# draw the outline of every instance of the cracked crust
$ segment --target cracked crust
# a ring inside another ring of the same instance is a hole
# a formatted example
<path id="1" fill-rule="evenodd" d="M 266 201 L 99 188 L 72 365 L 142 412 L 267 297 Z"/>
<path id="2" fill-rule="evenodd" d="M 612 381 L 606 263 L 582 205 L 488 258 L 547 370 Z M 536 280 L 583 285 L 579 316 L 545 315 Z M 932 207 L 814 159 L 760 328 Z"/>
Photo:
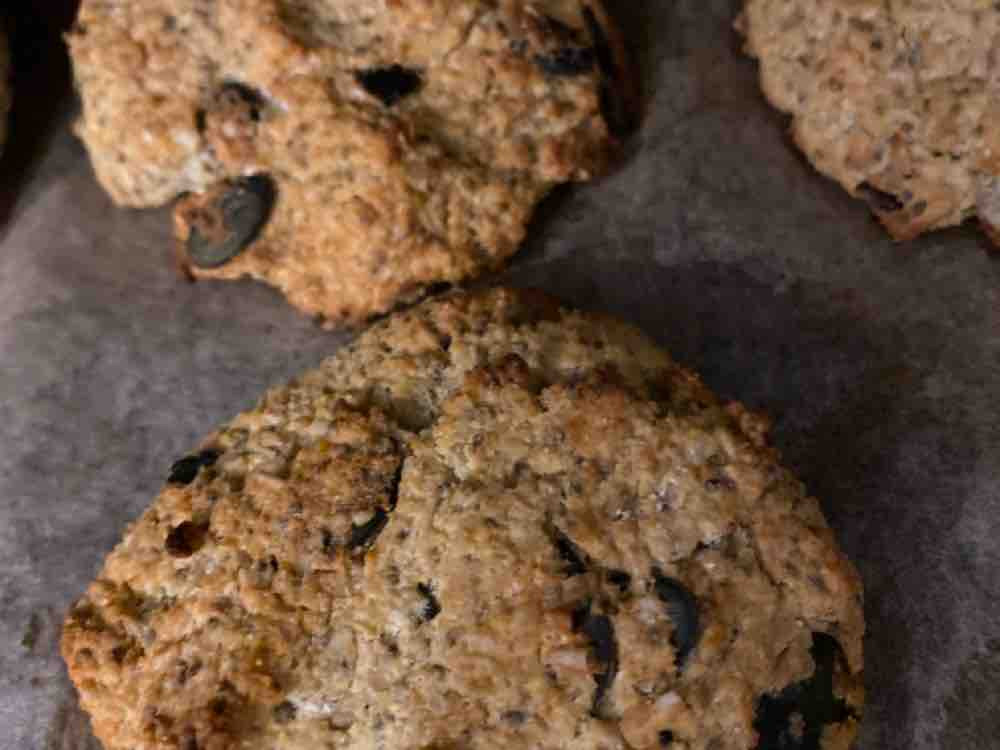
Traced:
<path id="1" fill-rule="evenodd" d="M 542 297 L 495 289 L 475 296 L 451 295 L 391 317 L 293 384 L 269 391 L 256 407 L 210 435 L 195 454 L 176 463 L 157 501 L 129 530 L 65 623 L 62 652 L 97 735 L 109 750 L 268 748 L 658 748 L 725 750 L 774 747 L 800 728 L 806 747 L 847 750 L 861 713 L 862 620 L 859 577 L 838 549 L 817 505 L 764 444 L 765 422 L 736 404 L 723 404 L 640 333 L 616 321 L 569 311 Z M 827 691 L 820 709 L 801 698 Z"/>
<path id="2" fill-rule="evenodd" d="M 231 279 L 248 275 L 279 287 L 295 307 L 333 322 L 356 323 L 414 297 L 434 282 L 455 282 L 497 267 L 518 249 L 535 204 L 558 182 L 589 179 L 605 170 L 616 151 L 618 130 L 629 126 L 636 102 L 620 38 L 596 0 L 414 0 L 404 3 L 301 0 L 158 0 L 144 4 L 114 0 L 85 0 L 69 43 L 84 110 L 76 129 L 88 148 L 100 184 L 123 206 L 155 206 L 185 195 L 175 214 L 176 235 L 183 254 L 192 235 L 191 214 L 202 215 L 214 185 L 253 174 L 267 174 L 278 188 L 269 223 L 246 249 L 221 267 L 206 268 L 187 258 L 193 276 Z"/>
<path id="3" fill-rule="evenodd" d="M 902 241 L 976 217 L 994 240 L 1000 219 L 998 179 L 1000 162 L 1000 7 L 986 0 L 964 0 L 946 5 L 925 0 L 838 0 L 826 4 L 810 0 L 748 0 L 737 26 L 746 36 L 746 51 L 760 61 L 760 83 L 771 104 L 793 116 L 792 131 L 796 143 L 818 170 L 837 181 L 853 195 L 865 199 L 893 237 Z"/>

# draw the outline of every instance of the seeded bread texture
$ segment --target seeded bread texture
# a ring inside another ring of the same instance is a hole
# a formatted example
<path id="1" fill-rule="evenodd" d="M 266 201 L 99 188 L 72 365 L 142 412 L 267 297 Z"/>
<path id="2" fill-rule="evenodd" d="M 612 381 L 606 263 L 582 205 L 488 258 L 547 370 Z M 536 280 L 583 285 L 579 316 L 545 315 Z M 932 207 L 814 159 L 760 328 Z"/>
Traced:
<path id="1" fill-rule="evenodd" d="M 947 4 L 925 0 L 836 0 L 824 3 L 807 0 L 748 0 L 737 26 L 746 36 L 746 51 L 759 60 L 761 87 L 772 105 L 791 115 L 794 140 L 818 170 L 837 181 L 853 195 L 865 199 L 894 238 L 904 240 L 978 216 L 984 230 L 995 238 L 1000 216 L 1000 7 L 986 0 L 962 0 Z"/>
<path id="2" fill-rule="evenodd" d="M 577 313 L 526 293 L 496 290 L 475 296 L 451 295 L 390 317 L 293 384 L 268 391 L 259 404 L 206 438 L 193 454 L 177 462 L 155 503 L 128 531 L 66 621 L 61 649 L 97 735 L 109 750 L 268 748 L 672 748 L 708 750 L 789 747 L 847 750 L 861 714 L 862 622 L 859 577 L 837 547 L 818 507 L 765 444 L 766 423 L 737 404 L 723 404 L 636 330 L 608 319 Z"/>
<path id="3" fill-rule="evenodd" d="M 589 179 L 605 170 L 616 151 L 616 132 L 627 125 L 630 107 L 624 104 L 628 85 L 619 37 L 596 0 L 414 0 L 404 3 L 361 0 L 150 0 L 84 0 L 76 27 L 68 38 L 84 111 L 76 129 L 90 153 L 97 178 L 119 205 L 156 206 L 183 195 L 174 216 L 183 261 L 194 276 L 229 279 L 250 276 L 277 286 L 297 308 L 333 323 L 357 323 L 439 282 L 453 282 L 497 267 L 518 249 L 536 202 L 559 182 Z M 210 235 L 223 242 L 227 233 L 218 195 L 251 175 L 270 181 L 273 201 L 262 229 L 244 233 L 247 246 L 223 261 L 214 252 L 206 265 L 190 245 Z"/>

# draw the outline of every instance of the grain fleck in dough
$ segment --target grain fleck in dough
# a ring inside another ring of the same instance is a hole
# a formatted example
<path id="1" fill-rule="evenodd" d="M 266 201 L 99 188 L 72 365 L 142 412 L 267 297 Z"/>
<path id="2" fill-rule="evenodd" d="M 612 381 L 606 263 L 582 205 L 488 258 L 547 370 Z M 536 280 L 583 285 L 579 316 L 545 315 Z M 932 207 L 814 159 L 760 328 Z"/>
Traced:
<path id="1" fill-rule="evenodd" d="M 612 320 L 568 311 L 543 298 L 496 289 L 477 296 L 447 296 L 386 319 L 296 383 L 269 391 L 255 408 L 222 427 L 170 470 L 170 479 L 150 509 L 132 526 L 67 619 L 61 649 L 97 735 L 108 750 L 324 748 L 507 748 L 739 750 L 784 747 L 848 750 L 861 714 L 862 624 L 859 576 L 838 549 L 817 505 L 764 444 L 764 422 L 737 404 L 723 404 L 640 333 Z"/>
<path id="2" fill-rule="evenodd" d="M 589 179 L 606 169 L 630 112 L 620 39 L 596 0 L 410 0 L 403 2 L 304 0 L 84 0 L 76 27 L 68 38 L 84 111 L 76 129 L 88 148 L 98 179 L 118 204 L 155 207 L 182 195 L 174 216 L 181 251 L 195 233 L 221 237 L 217 191 L 253 174 L 273 181 L 275 201 L 263 231 L 251 233 L 248 249 L 218 265 L 218 252 L 207 267 L 185 257 L 194 276 L 230 279 L 248 275 L 277 286 L 297 308 L 333 323 L 355 323 L 413 297 L 435 282 L 454 282 L 497 267 L 517 250 L 536 202 L 558 182 Z"/>
<path id="3" fill-rule="evenodd" d="M 760 61 L 760 82 L 770 103 L 791 115 L 794 139 L 818 170 L 840 182 L 853 195 L 865 199 L 894 238 L 904 240 L 978 216 L 985 231 L 999 243 L 1000 204 L 1000 8 L 991 0 L 959 0 L 947 4 L 930 0 L 845 0 L 748 0 L 737 25 L 746 36 L 746 50 Z"/>

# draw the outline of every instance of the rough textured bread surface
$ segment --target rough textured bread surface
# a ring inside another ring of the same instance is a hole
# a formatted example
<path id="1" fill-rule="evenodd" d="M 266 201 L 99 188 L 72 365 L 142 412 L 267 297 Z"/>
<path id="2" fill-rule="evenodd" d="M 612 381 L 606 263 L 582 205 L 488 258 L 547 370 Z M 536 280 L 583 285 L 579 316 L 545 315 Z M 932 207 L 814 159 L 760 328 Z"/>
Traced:
<path id="1" fill-rule="evenodd" d="M 280 288 L 294 305 L 333 323 L 361 321 L 436 282 L 452 282 L 494 268 L 517 250 L 536 202 L 557 182 L 588 179 L 605 169 L 612 154 L 621 112 L 616 79 L 623 76 L 620 42 L 596 0 L 413 0 L 402 3 L 361 0 L 83 0 L 76 28 L 68 38 L 84 111 L 76 129 L 88 148 L 98 179 L 118 204 L 153 207 L 185 194 L 174 214 L 181 249 L 212 210 L 213 189 L 249 175 L 266 175 L 277 195 L 266 225 L 245 251 L 220 266 L 189 263 L 194 276 L 219 278 L 256 277 Z"/>
<path id="2" fill-rule="evenodd" d="M 770 103 L 793 116 L 792 129 L 796 142 L 817 169 L 841 183 L 851 193 L 866 200 L 895 239 L 909 239 L 927 231 L 954 225 L 977 215 L 988 233 L 994 236 L 1000 221 L 1000 6 L 990 0 L 961 0 L 945 3 L 928 0 L 748 0 L 737 25 L 746 36 L 746 50 L 760 61 L 760 82 Z"/>
<path id="3" fill-rule="evenodd" d="M 677 748 L 707 750 L 785 747 L 848 749 L 861 711 L 862 623 L 859 576 L 840 552 L 818 506 L 764 444 L 765 424 L 737 404 L 724 405 L 641 334 L 617 322 L 561 309 L 549 300 L 499 289 L 479 296 L 450 296 L 390 317 L 294 384 L 269 391 L 257 406 L 207 437 L 196 453 L 174 465 L 168 482 L 150 509 L 131 527 L 65 623 L 62 652 L 97 735 L 109 750 L 268 748 Z"/>

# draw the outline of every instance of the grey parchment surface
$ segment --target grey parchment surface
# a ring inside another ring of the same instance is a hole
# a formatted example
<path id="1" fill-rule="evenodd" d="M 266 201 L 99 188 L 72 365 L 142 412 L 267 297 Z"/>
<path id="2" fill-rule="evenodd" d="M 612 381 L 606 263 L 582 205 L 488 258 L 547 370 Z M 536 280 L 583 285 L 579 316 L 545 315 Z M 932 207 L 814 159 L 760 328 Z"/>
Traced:
<path id="1" fill-rule="evenodd" d="M 774 416 L 774 440 L 823 505 L 845 549 L 858 564 L 866 584 L 868 706 L 858 750 L 992 749 L 1000 744 L 1000 258 L 991 255 L 971 226 L 903 245 L 892 244 L 861 206 L 814 172 L 788 145 L 783 121 L 757 93 L 755 64 L 741 57 L 730 24 L 737 7 L 733 0 L 634 0 L 618 11 L 639 63 L 649 110 L 620 171 L 598 183 L 561 190 L 541 208 L 529 242 L 504 278 L 516 284 L 541 287 L 578 306 L 617 314 L 640 326 L 704 376 L 710 387 Z M 290 309 L 274 291 L 252 282 L 184 284 L 172 269 L 167 212 L 117 210 L 95 184 L 84 151 L 68 130 L 69 99 L 45 143 L 16 184 L 7 173 L 0 240 L 0 747 L 4 750 L 77 750 L 97 748 L 57 654 L 58 624 L 126 526 L 152 500 L 170 463 L 218 423 L 251 404 L 265 387 L 293 376 L 336 350 L 348 334 L 326 333 Z M 21 152 L 4 160 L 29 161 Z"/>

